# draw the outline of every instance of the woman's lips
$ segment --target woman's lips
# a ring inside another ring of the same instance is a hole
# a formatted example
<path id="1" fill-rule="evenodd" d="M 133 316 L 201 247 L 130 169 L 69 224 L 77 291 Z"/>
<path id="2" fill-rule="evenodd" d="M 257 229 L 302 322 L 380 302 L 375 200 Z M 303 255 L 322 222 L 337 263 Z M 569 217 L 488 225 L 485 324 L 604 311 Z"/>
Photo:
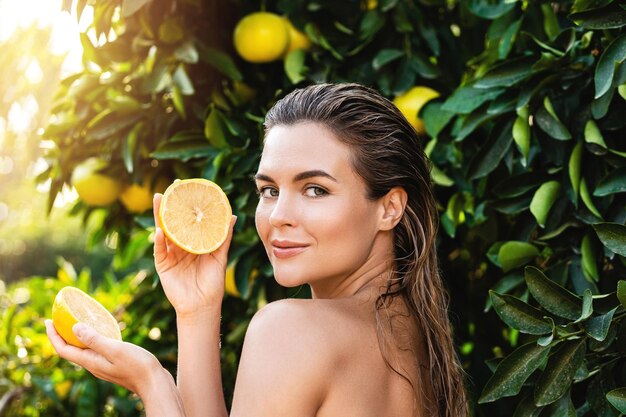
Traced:
<path id="1" fill-rule="evenodd" d="M 309 245 L 300 244 L 292 242 L 272 241 L 272 252 L 276 258 L 283 259 L 291 257 L 303 252 Z"/>

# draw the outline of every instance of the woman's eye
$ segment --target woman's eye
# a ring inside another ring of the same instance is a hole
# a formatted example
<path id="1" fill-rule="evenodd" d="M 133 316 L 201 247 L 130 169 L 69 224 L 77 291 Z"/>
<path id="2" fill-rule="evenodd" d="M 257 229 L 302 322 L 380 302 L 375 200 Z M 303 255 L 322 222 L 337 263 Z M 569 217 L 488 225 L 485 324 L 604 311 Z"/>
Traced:
<path id="1" fill-rule="evenodd" d="M 263 187 L 258 190 L 259 197 L 264 198 L 268 198 L 277 197 L 278 195 L 278 190 L 272 187 Z"/>
<path id="2" fill-rule="evenodd" d="M 310 186 L 305 190 L 305 194 L 310 197 L 319 197 L 328 194 L 326 190 L 320 187 L 316 186 Z"/>

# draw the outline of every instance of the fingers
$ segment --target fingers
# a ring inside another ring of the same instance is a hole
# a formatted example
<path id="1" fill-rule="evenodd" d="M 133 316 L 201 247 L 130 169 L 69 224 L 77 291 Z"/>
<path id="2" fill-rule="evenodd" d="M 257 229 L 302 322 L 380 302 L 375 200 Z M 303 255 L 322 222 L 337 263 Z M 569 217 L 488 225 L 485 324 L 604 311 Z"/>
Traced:
<path id="1" fill-rule="evenodd" d="M 54 327 L 51 320 L 45 320 L 46 332 L 55 350 L 59 356 L 88 369 L 92 373 L 98 369 L 108 369 L 111 364 L 107 358 L 99 353 L 92 350 L 79 348 L 75 346 L 67 344 L 63 338 L 58 333 Z M 84 340 L 79 337 L 80 341 L 86 344 Z M 107 352 L 107 354 L 111 354 L 111 352 Z M 95 330 L 91 329 L 94 332 L 95 334 Z"/>
<path id="2" fill-rule="evenodd" d="M 154 257 L 155 265 L 159 265 L 166 260 L 167 256 L 167 248 L 165 239 L 166 238 L 161 228 L 157 228 L 155 232 L 154 243 Z"/>
<path id="3" fill-rule="evenodd" d="M 159 212 L 160 205 L 162 198 L 163 195 L 160 193 L 155 193 L 153 197 L 153 214 L 156 228 L 160 228 L 161 226 L 159 220 L 158 212 Z"/>
<path id="4" fill-rule="evenodd" d="M 89 326 L 88 326 L 83 323 L 78 323 L 73 326 L 72 331 L 78 339 L 90 349 L 99 353 L 110 360 L 115 350 L 115 340 L 105 337 Z"/>

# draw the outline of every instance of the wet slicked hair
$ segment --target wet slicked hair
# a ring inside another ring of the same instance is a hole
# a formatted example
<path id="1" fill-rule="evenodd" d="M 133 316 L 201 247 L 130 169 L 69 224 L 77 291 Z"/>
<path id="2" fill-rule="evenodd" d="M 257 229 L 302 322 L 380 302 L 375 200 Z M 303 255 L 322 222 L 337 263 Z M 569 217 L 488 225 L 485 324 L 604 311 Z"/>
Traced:
<path id="1" fill-rule="evenodd" d="M 427 362 L 417 365 L 428 368 L 429 381 L 414 381 L 390 364 L 389 358 L 385 358 L 390 367 L 409 380 L 417 398 L 430 397 L 429 415 L 441 417 L 464 417 L 469 414 L 464 386 L 464 374 L 454 347 L 451 324 L 448 315 L 448 297 L 440 276 L 435 244 L 438 221 L 436 205 L 431 186 L 430 163 L 424 152 L 421 138 L 394 104 L 374 90 L 358 84 L 344 83 L 340 84 L 318 84 L 293 91 L 277 102 L 266 115 L 264 126 L 267 134 L 274 126 L 287 126 L 305 122 L 312 122 L 330 130 L 339 141 L 349 146 L 352 151 L 352 167 L 365 182 L 369 198 L 375 200 L 385 196 L 393 187 L 402 187 L 409 197 L 402 219 L 394 229 L 395 270 L 385 292 L 378 300 L 378 311 L 384 308 L 390 299 L 402 296 L 414 320 L 427 356 Z M 384 346 L 383 333 L 379 329 L 379 343 Z M 425 390 L 423 384 L 430 384 L 433 390 Z M 418 368 L 414 374 L 421 375 Z"/>

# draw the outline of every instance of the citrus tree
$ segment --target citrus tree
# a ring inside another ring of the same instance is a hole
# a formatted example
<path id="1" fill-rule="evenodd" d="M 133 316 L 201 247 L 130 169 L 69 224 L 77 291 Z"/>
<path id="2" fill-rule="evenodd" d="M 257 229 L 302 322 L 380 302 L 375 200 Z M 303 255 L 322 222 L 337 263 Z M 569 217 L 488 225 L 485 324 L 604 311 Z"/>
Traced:
<path id="1" fill-rule="evenodd" d="M 475 416 L 611 416 L 626 413 L 623 320 L 625 312 L 626 200 L 625 100 L 626 96 L 626 10 L 621 0 L 587 0 L 544 2 L 468 0 L 290 1 L 98 0 L 94 2 L 95 18 L 91 32 L 82 35 L 85 70 L 63 80 L 45 137 L 58 145 L 48 156 L 51 168 L 41 176 L 51 181 L 50 201 L 90 157 L 99 159 L 92 167 L 93 184 L 105 183 L 101 176 L 118 184 L 109 202 L 96 204 L 82 197 L 73 213 L 101 224 L 92 241 L 111 239 L 118 246 L 113 268 L 128 271 L 140 269 L 156 282 L 150 259 L 151 213 L 133 209 L 118 196 L 134 185 L 155 187 L 156 179 L 203 177 L 222 185 L 238 217 L 229 265 L 223 323 L 223 369 L 226 394 L 230 397 L 243 335 L 252 314 L 266 302 L 287 296 L 308 297 L 307 289 L 287 290 L 277 287 L 254 228 L 255 190 L 251 179 L 260 155 L 263 115 L 278 98 L 294 88 L 316 82 L 356 81 L 373 87 L 397 103 L 418 130 L 424 129 L 424 144 L 433 164 L 432 174 L 441 216 L 439 251 L 452 300 L 451 313 Z M 172 310 L 162 309 L 160 351 L 175 352 Z M 147 290 L 139 301 L 164 305 L 162 292 Z M 72 1 L 79 17 L 88 1 Z"/>

